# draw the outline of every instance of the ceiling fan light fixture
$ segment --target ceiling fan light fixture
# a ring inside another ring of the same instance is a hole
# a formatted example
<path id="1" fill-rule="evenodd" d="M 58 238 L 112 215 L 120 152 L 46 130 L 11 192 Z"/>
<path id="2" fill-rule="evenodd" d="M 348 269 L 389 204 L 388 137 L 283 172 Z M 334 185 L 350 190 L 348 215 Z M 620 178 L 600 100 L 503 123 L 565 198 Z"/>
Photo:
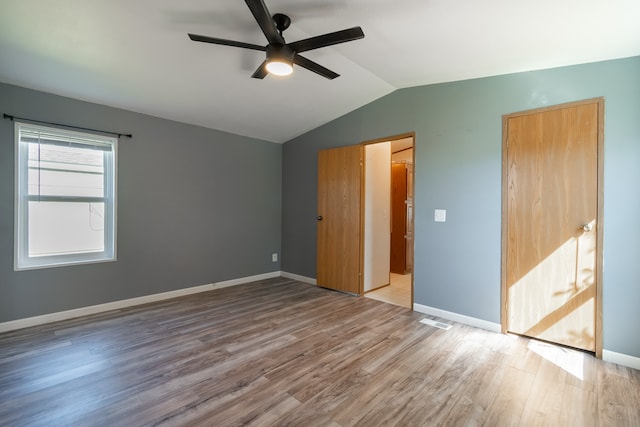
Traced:
<path id="1" fill-rule="evenodd" d="M 275 59 L 270 61 L 266 63 L 266 68 L 269 73 L 279 76 L 286 76 L 291 74 L 293 70 L 292 64 L 280 59 Z"/>
<path id="2" fill-rule="evenodd" d="M 267 55 L 266 68 L 269 73 L 279 76 L 286 76 L 291 74 L 293 70 L 293 61 L 294 53 L 288 46 L 284 45 L 271 44 L 267 48 Z"/>

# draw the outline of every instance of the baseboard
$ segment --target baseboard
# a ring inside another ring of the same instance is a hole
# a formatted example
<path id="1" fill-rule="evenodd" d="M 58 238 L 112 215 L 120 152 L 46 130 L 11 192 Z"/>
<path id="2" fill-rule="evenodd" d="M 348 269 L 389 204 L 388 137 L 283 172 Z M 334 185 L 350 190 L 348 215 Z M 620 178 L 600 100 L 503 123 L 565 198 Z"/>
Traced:
<path id="1" fill-rule="evenodd" d="M 475 327 L 499 333 L 501 332 L 501 325 L 497 323 L 492 322 L 443 310 L 423 305 L 414 303 L 413 310 L 422 313 L 465 324 Z"/>
<path id="2" fill-rule="evenodd" d="M 365 289 L 364 294 L 370 293 L 368 292 L 373 292 L 384 288 L 390 286 L 390 283 L 386 283 L 388 284 L 381 285 L 368 290 L 366 290 Z"/>
<path id="3" fill-rule="evenodd" d="M 607 362 L 609 362 L 628 367 L 635 369 L 640 370 L 640 357 L 636 357 L 603 349 L 602 355 L 602 359 Z"/>
<path id="4" fill-rule="evenodd" d="M 134 306 L 188 295 L 237 285 L 281 276 L 281 272 L 277 271 L 268 273 L 240 278 L 192 287 L 154 294 L 85 307 L 26 318 L 0 323 L 0 333 L 25 328 L 74 318 L 108 311 L 121 309 Z"/>
<path id="5" fill-rule="evenodd" d="M 212 289 L 216 289 L 238 285 L 252 282 L 262 280 L 274 278 L 281 277 L 281 272 L 279 271 L 272 272 L 251 276 L 235 279 L 219 282 L 214 283 Z"/>
<path id="6" fill-rule="evenodd" d="M 310 284 L 314 285 L 318 285 L 316 279 L 303 276 L 295 274 L 282 271 L 281 270 L 280 275 L 283 277 L 291 279 Z"/>

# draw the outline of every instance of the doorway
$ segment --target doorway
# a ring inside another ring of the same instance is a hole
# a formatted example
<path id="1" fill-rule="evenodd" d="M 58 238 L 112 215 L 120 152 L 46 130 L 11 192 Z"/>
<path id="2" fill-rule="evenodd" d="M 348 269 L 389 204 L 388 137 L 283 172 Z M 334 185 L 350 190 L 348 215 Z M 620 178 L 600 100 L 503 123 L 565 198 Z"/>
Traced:
<path id="1" fill-rule="evenodd" d="M 503 116 L 502 315 L 502 332 L 509 332 L 593 352 L 600 358 L 602 349 L 601 326 L 602 218 L 603 206 L 602 181 L 604 100 L 599 98 Z"/>
<path id="2" fill-rule="evenodd" d="M 409 308 L 413 307 L 413 236 L 414 136 L 410 134 L 387 139 L 369 142 L 364 144 L 365 169 L 364 173 L 363 226 L 363 290 L 366 297 Z"/>

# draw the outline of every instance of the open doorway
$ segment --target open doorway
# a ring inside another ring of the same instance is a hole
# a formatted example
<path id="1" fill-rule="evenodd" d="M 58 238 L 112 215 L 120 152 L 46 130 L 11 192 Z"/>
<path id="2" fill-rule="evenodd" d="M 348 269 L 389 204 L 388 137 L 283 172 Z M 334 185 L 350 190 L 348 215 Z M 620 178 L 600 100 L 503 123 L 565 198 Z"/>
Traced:
<path id="1" fill-rule="evenodd" d="M 366 297 L 409 308 L 413 307 L 413 268 L 414 178 L 414 135 L 410 134 L 395 137 L 382 141 L 373 141 L 365 144 L 364 202 L 363 207 L 363 290 Z"/>

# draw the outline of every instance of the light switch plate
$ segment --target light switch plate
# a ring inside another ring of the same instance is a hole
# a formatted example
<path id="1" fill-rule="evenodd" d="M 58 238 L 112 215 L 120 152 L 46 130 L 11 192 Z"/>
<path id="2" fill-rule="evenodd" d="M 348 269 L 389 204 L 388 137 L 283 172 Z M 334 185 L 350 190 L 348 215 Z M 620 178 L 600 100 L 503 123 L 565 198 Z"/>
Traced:
<path id="1" fill-rule="evenodd" d="M 434 221 L 437 222 L 446 222 L 446 210 L 442 209 L 435 209 L 434 214 Z"/>

